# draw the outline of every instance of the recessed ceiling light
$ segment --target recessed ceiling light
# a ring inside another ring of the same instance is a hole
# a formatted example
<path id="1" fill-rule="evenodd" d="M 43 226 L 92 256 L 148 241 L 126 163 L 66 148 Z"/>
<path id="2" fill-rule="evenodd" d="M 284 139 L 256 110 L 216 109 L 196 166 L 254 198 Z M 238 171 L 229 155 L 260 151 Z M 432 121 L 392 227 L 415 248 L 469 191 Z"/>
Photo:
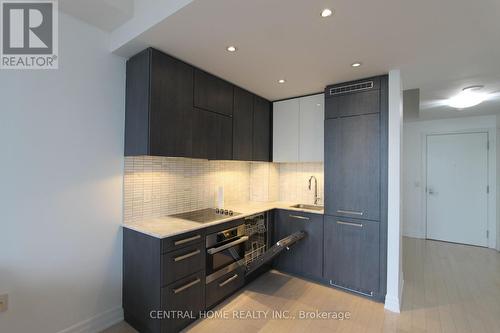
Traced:
<path id="1" fill-rule="evenodd" d="M 360 62 L 355 62 L 351 64 L 351 67 L 357 68 L 355 67 L 359 67 L 363 64 Z"/>
<path id="2" fill-rule="evenodd" d="M 237 50 L 238 49 L 234 46 L 229 46 L 225 49 L 229 52 L 236 52 Z"/>
<path id="3" fill-rule="evenodd" d="M 323 9 L 321 13 L 321 17 L 325 18 L 330 16 L 334 13 L 333 12 L 331 9 L 327 8 Z"/>
<path id="4" fill-rule="evenodd" d="M 464 88 L 459 94 L 452 97 L 446 101 L 447 105 L 451 107 L 460 109 L 472 107 L 478 105 L 484 101 L 488 98 L 488 94 L 477 92 L 484 86 L 472 86 Z"/>
<path id="5" fill-rule="evenodd" d="M 279 79 L 278 82 L 280 84 L 282 84 L 286 82 L 286 80 L 284 79 Z"/>

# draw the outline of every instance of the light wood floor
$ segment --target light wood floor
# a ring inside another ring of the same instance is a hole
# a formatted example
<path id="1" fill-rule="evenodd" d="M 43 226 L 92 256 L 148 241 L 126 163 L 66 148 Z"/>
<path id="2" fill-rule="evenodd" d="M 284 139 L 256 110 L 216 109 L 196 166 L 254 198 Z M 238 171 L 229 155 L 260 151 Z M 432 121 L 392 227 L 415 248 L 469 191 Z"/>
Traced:
<path id="1" fill-rule="evenodd" d="M 500 255 L 497 251 L 481 248 L 441 242 L 405 238 L 403 243 L 404 259 L 404 276 L 405 280 L 402 312 L 398 315 L 384 310 L 383 305 L 358 296 L 273 271 L 265 274 L 238 293 L 217 307 L 216 310 L 232 312 L 241 310 L 256 311 L 274 310 L 305 311 L 350 311 L 351 320 L 279 320 L 262 319 L 258 320 L 218 319 L 209 319 L 199 320 L 187 328 L 186 332 L 288 332 L 433 332 L 500 332 Z M 131 333 L 136 331 L 123 322 L 105 331 L 105 333 Z"/>

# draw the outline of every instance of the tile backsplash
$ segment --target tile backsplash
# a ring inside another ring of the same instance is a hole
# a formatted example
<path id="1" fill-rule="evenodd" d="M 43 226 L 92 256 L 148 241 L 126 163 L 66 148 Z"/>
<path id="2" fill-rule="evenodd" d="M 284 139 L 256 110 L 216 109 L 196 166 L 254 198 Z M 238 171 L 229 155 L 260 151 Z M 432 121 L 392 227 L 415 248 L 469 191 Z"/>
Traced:
<path id="1" fill-rule="evenodd" d="M 217 190 L 220 186 L 224 187 L 225 204 L 249 201 L 272 201 L 279 200 L 306 203 L 312 203 L 313 191 L 307 190 L 307 183 L 309 176 L 314 174 L 318 178 L 319 192 L 323 198 L 323 163 L 286 163 L 282 164 L 259 162 L 213 161 L 193 159 L 142 156 L 125 158 L 124 182 L 124 223 L 130 223 L 139 222 L 145 219 L 169 215 L 182 212 L 212 207 L 216 206 Z"/>

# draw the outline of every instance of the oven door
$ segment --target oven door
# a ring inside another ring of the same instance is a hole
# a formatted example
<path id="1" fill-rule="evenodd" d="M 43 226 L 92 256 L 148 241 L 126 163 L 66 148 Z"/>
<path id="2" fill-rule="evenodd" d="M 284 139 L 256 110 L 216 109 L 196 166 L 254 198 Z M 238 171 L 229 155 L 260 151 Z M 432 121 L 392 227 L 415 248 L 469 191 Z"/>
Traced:
<path id="1" fill-rule="evenodd" d="M 241 266 L 245 265 L 245 244 L 248 239 L 248 236 L 241 236 L 213 245 L 215 246 L 207 249 L 206 272 L 206 282 L 207 284 L 225 274 Z"/>

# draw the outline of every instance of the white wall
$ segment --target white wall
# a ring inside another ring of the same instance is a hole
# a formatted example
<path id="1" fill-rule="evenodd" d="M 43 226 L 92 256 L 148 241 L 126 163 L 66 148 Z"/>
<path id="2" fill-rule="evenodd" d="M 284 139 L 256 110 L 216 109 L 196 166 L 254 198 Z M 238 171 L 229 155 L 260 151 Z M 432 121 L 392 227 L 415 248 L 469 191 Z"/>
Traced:
<path id="1" fill-rule="evenodd" d="M 388 242 L 387 265 L 387 292 L 385 302 L 385 308 L 394 312 L 400 312 L 402 302 L 403 279 L 402 256 L 401 211 L 401 159 L 402 137 L 403 97 L 401 75 L 399 70 L 391 70 L 389 73 L 389 94 L 388 157 Z"/>
<path id="2" fill-rule="evenodd" d="M 490 184 L 489 209 L 488 216 L 490 233 L 496 235 L 496 170 L 497 166 L 496 141 L 497 116 L 479 116 L 477 117 L 455 118 L 425 121 L 409 122 L 404 123 L 403 176 L 403 232 L 405 236 L 420 238 L 425 238 L 426 231 L 425 220 L 425 150 L 424 141 L 427 134 L 438 133 L 465 132 L 479 130 L 488 130 L 490 135 L 489 180 Z M 490 237 L 490 246 L 495 247 L 496 243 L 495 237 Z"/>
<path id="3" fill-rule="evenodd" d="M 38 332 L 58 332 L 89 319 L 80 329 L 99 328 L 95 323 L 106 324 L 121 318 L 121 238 L 122 202 L 125 60 L 110 54 L 108 36 L 100 31 L 61 13 L 59 37 L 59 70 L 17 71 L 0 71 L 0 212 L 0 294 L 9 292 L 10 306 L 8 311 L 0 314 L 0 332 L 13 333 Z"/>

